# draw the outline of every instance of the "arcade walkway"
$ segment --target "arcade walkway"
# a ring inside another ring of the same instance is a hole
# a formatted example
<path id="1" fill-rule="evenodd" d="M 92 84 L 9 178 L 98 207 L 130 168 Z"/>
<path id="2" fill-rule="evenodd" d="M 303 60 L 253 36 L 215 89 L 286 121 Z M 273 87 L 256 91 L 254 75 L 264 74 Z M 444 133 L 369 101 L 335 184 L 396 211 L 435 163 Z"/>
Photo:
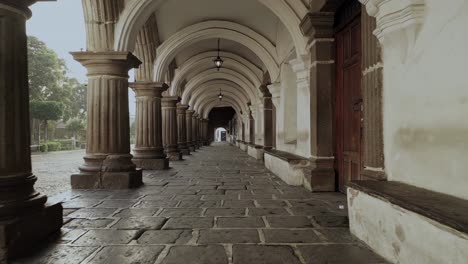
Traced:
<path id="1" fill-rule="evenodd" d="M 53 238 L 47 248 L 39 249 L 34 257 L 17 261 L 13 263 L 55 264 L 94 263 L 117 263 L 212 264 L 231 263 L 238 264 L 347 263 L 385 263 L 382 259 L 375 255 L 351 236 L 348 231 L 344 195 L 332 193 L 314 194 L 298 188 L 288 186 L 265 170 L 263 164 L 249 157 L 237 148 L 222 144 L 215 144 L 197 151 L 183 161 L 171 163 L 173 170 L 147 173 L 144 178 L 145 186 L 136 190 L 116 191 L 71 191 L 49 199 L 54 201 L 63 200 L 65 221 L 62 233 Z"/>

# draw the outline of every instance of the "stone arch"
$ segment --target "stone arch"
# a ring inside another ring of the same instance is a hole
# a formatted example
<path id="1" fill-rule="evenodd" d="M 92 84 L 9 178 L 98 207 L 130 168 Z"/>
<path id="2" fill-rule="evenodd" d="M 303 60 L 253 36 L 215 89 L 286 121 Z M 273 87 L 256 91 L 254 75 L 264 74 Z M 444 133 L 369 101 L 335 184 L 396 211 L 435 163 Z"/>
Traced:
<path id="1" fill-rule="evenodd" d="M 236 96 L 238 100 L 240 105 L 244 104 L 249 101 L 248 97 L 243 92 L 240 88 L 230 85 L 225 85 L 214 82 L 210 82 L 208 83 L 203 84 L 203 88 L 199 89 L 196 90 L 192 95 L 190 99 L 189 104 L 195 106 L 195 105 L 200 99 L 204 97 L 204 95 L 210 93 L 210 94 L 215 93 L 215 97 L 219 92 L 219 90 L 221 87 L 223 95 L 228 93 Z"/>
<path id="2" fill-rule="evenodd" d="M 142 27 L 149 16 L 163 4 L 166 0 L 134 0 L 128 2 L 121 14 L 115 30 L 114 43 L 114 49 L 117 51 L 133 51 L 137 32 Z M 285 26 L 288 30 L 295 44 L 297 54 L 302 55 L 307 53 L 306 46 L 306 41 L 301 32 L 299 27 L 302 17 L 304 17 L 307 12 L 307 7 L 300 1 L 294 1 L 298 3 L 290 4 L 285 2 L 285 0 L 257 0 L 274 13 Z M 276 76 L 274 73 L 272 76 Z"/>
<path id="3" fill-rule="evenodd" d="M 223 101 L 219 101 L 217 98 L 211 99 L 205 99 L 205 101 L 203 101 L 203 105 L 202 103 L 197 110 L 197 112 L 201 114 L 203 118 L 208 118 L 209 113 L 212 109 L 216 107 L 229 106 L 233 108 L 239 116 L 243 111 L 244 111 L 241 106 L 236 103 L 235 101 L 228 97 L 223 99 Z"/>
<path id="4" fill-rule="evenodd" d="M 217 94 L 218 96 L 218 91 L 215 89 L 210 89 L 212 90 L 205 91 L 199 96 L 196 98 L 198 99 L 193 102 L 193 106 L 195 110 L 196 109 L 207 99 L 214 98 L 219 100 Z M 247 108 L 242 106 L 246 105 L 244 101 L 240 98 L 238 94 L 232 91 L 225 91 L 227 92 L 223 92 L 224 97 L 222 98 L 226 97 L 232 99 L 240 106 L 242 110 L 247 110 Z"/>
<path id="5" fill-rule="evenodd" d="M 189 96 L 194 90 L 202 84 L 211 80 L 227 80 L 235 84 L 244 89 L 249 98 L 253 101 L 256 101 L 257 95 L 257 89 L 242 75 L 236 72 L 228 70 L 222 70 L 218 72 L 216 71 L 208 73 L 203 73 L 196 76 L 190 81 L 188 82 L 182 95 L 182 103 L 187 105 Z"/>
<path id="6" fill-rule="evenodd" d="M 279 73 L 278 61 L 275 46 L 264 37 L 251 29 L 242 25 L 236 23 L 225 21 L 213 20 L 198 23 L 181 30 L 174 34 L 160 46 L 157 51 L 158 56 L 155 62 L 155 73 L 154 80 L 162 80 L 169 64 L 174 58 L 179 51 L 192 44 L 203 40 L 216 38 L 227 39 L 242 44 L 256 54 L 264 64 L 271 76 L 277 77 Z"/>
<path id="7" fill-rule="evenodd" d="M 187 75 L 196 71 L 213 69 L 212 62 L 213 58 L 217 56 L 217 52 L 212 51 L 199 54 L 191 58 L 185 62 L 177 73 L 172 83 L 170 90 L 170 95 L 177 95 L 182 84 Z M 225 60 L 223 67 L 236 70 L 244 75 L 249 78 L 252 83 L 256 86 L 259 86 L 263 73 L 261 69 L 257 68 L 254 64 L 240 56 L 236 54 L 228 52 L 221 52 L 221 56 L 226 59 Z M 210 65 L 205 69 L 201 68 L 202 65 Z"/>

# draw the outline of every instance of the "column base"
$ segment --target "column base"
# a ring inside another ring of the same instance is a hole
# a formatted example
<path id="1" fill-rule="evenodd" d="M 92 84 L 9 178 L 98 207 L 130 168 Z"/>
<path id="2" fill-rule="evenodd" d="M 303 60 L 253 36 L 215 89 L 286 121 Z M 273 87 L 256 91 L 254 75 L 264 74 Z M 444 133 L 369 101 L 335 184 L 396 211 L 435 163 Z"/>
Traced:
<path id="1" fill-rule="evenodd" d="M 14 219 L 0 221 L 0 261 L 23 256 L 30 251 L 33 246 L 43 242 L 47 237 L 56 232 L 59 231 L 63 224 L 63 209 L 61 203 L 51 205 L 47 205 L 40 210 L 24 214 Z"/>
<path id="2" fill-rule="evenodd" d="M 304 169 L 304 187 L 310 191 L 315 192 L 335 192 L 335 181 L 334 158 L 322 158 L 320 159 L 311 159 L 310 167 Z"/>
<path id="3" fill-rule="evenodd" d="M 196 147 L 194 146 L 189 146 L 189 151 L 192 152 L 196 152 Z"/>
<path id="4" fill-rule="evenodd" d="M 165 158 L 159 159 L 135 159 L 135 157 L 132 161 L 136 164 L 137 168 L 140 168 L 144 170 L 164 170 L 169 168 L 169 159 Z"/>
<path id="5" fill-rule="evenodd" d="M 71 181 L 72 189 L 126 189 L 139 187 L 143 184 L 142 177 L 142 169 L 138 169 L 130 172 L 108 172 L 88 173 L 84 173 L 76 174 L 71 176 Z"/>
<path id="6" fill-rule="evenodd" d="M 178 161 L 183 160 L 182 153 L 180 152 L 169 152 L 171 153 L 166 153 L 167 157 L 168 157 L 169 161 Z"/>

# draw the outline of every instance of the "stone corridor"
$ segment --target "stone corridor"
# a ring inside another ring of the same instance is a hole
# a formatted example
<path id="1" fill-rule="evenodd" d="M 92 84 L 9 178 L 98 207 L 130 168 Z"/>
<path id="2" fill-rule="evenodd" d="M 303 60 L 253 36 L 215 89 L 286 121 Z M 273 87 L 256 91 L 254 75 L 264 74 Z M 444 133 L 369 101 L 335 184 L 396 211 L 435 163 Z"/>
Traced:
<path id="1" fill-rule="evenodd" d="M 172 169 L 166 171 L 150 172 L 144 175 L 145 186 L 138 189 L 121 191 L 83 191 L 75 190 L 51 197 L 49 202 L 63 201 L 65 222 L 60 234 L 52 238 L 45 248 L 39 248 L 31 258 L 18 260 L 14 263 L 54 264 L 95 263 L 136 263 L 219 264 L 223 263 L 250 264 L 341 263 L 386 263 L 349 234 L 345 196 L 337 193 L 311 193 L 302 188 L 288 186 L 267 171 L 262 163 L 255 160 L 237 148 L 224 144 L 214 144 L 209 147 L 205 147 L 180 161 L 171 163 Z"/>

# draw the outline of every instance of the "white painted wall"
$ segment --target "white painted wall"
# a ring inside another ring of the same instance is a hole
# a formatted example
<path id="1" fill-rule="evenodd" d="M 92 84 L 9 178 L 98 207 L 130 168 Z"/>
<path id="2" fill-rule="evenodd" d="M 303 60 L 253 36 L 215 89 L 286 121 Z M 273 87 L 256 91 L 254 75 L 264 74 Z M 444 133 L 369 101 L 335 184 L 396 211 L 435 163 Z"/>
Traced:
<path id="1" fill-rule="evenodd" d="M 427 13 L 419 35 L 412 48 L 412 41 L 403 34 L 399 36 L 388 35 L 389 40 L 384 42 L 384 140 L 386 163 L 386 170 L 389 180 L 398 181 L 463 198 L 468 200 L 468 80 L 467 76 L 468 48 L 468 0 L 454 0 L 448 1 L 426 0 Z"/>

